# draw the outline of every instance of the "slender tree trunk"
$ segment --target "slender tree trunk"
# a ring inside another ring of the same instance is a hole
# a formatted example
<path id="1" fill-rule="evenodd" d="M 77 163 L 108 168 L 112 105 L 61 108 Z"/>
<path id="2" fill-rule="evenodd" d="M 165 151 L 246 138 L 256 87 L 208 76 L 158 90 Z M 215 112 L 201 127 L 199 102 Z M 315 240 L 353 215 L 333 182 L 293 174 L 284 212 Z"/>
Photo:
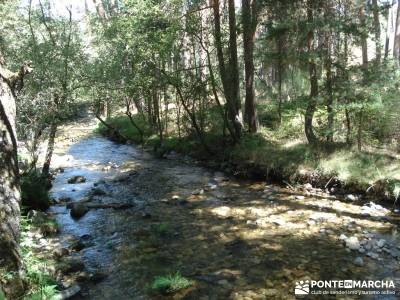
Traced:
<path id="1" fill-rule="evenodd" d="M 308 33 L 307 42 L 308 53 L 310 57 L 309 58 L 308 69 L 309 67 L 309 77 L 311 89 L 310 90 L 310 96 L 308 104 L 306 109 L 305 116 L 305 134 L 307 139 L 310 144 L 314 144 L 318 141 L 313 130 L 313 119 L 317 104 L 318 86 L 317 69 L 314 56 L 314 30 L 315 29 L 311 28 Z M 308 23 L 313 27 L 314 17 L 313 13 L 314 7 L 314 0 L 307 0 L 307 15 Z"/>
<path id="2" fill-rule="evenodd" d="M 245 101 L 245 119 L 247 123 L 249 132 L 253 133 L 257 132 L 258 126 L 256 107 L 254 91 L 254 63 L 253 58 L 255 34 L 256 30 L 257 18 L 257 12 L 256 10 L 257 0 L 242 0 L 242 13 L 243 35 L 243 41 L 245 72 L 245 88 L 246 92 Z"/>
<path id="3" fill-rule="evenodd" d="M 230 86 L 232 94 L 232 107 L 231 118 L 234 123 L 235 132 L 237 137 L 240 138 L 241 134 L 242 126 L 241 103 L 240 96 L 240 91 L 239 72 L 237 50 L 236 18 L 235 7 L 235 0 L 228 0 L 229 27 L 229 47 L 230 59 L 229 63 L 230 69 Z"/>
<path id="4" fill-rule="evenodd" d="M 388 10 L 387 20 L 386 33 L 385 42 L 384 59 L 387 60 L 389 56 L 391 43 L 394 41 L 394 37 L 392 40 L 392 37 L 394 33 L 394 14 L 395 10 L 394 8 L 396 5 L 397 0 L 392 0 L 390 4 L 391 4 Z"/>
<path id="5" fill-rule="evenodd" d="M 235 135 L 235 142 L 239 141 L 241 129 L 241 122 L 239 114 L 240 110 L 237 110 L 237 105 L 235 97 L 235 88 L 231 86 L 236 86 L 235 80 L 232 75 L 235 69 L 235 66 L 231 58 L 230 65 L 234 66 L 227 69 L 225 66 L 224 56 L 222 44 L 221 23 L 219 0 L 211 0 L 214 17 L 214 35 L 215 45 L 217 52 L 218 65 L 224 93 L 226 99 L 229 119 L 234 129 Z M 230 28 L 230 42 L 233 42 L 236 46 L 236 26 L 234 4 L 232 0 L 229 0 L 234 13 L 230 12 L 230 24 L 235 28 Z M 235 54 L 235 47 L 230 46 L 231 50 L 230 55 Z M 238 71 L 237 66 L 237 56 L 236 59 L 236 71 Z M 238 72 L 237 74 L 237 81 L 238 79 Z M 240 105 L 240 98 L 239 103 Z"/>
<path id="6" fill-rule="evenodd" d="M 277 68 L 278 74 L 278 115 L 279 125 L 281 125 L 282 121 L 282 109 L 283 101 L 282 88 L 284 71 L 283 60 L 283 54 L 284 56 L 283 49 L 283 45 L 284 41 L 282 35 L 281 35 L 276 40 L 277 44 L 278 56 L 278 64 Z"/>
<path id="7" fill-rule="evenodd" d="M 8 273 L 12 275 L 7 278 L 2 277 L 0 281 L 0 292 L 4 293 L 8 299 L 18 299 L 24 291 L 24 286 L 21 278 L 22 268 L 22 264 L 18 242 L 19 238 L 20 198 L 19 172 L 17 154 L 16 119 L 16 107 L 14 93 L 12 89 L 13 81 L 24 74 L 21 69 L 20 74 L 13 74 L 7 70 L 1 52 L 0 55 L 0 274 Z"/>
<path id="8" fill-rule="evenodd" d="M 361 38 L 362 56 L 362 61 L 364 69 L 364 70 L 367 68 L 368 64 L 368 49 L 367 38 L 364 34 Z M 366 28 L 366 24 L 365 9 L 364 3 L 362 2 L 359 9 L 359 14 L 360 24 L 362 28 Z"/>
<path id="9" fill-rule="evenodd" d="M 109 133 L 112 139 L 119 143 L 126 143 L 129 139 L 122 134 L 116 129 L 101 118 L 100 114 L 96 114 L 96 118 L 109 130 Z"/>
<path id="10" fill-rule="evenodd" d="M 49 175 L 51 161 L 54 150 L 56 133 L 57 131 L 57 124 L 54 120 L 51 124 L 46 154 L 45 159 L 42 170 L 42 175 L 46 177 L 50 176 Z"/>
<path id="11" fill-rule="evenodd" d="M 361 40 L 362 54 L 362 65 L 364 74 L 363 75 L 363 83 L 365 84 L 367 83 L 368 61 L 368 50 L 367 37 L 363 36 Z M 357 140 L 358 150 L 361 151 L 362 149 L 362 143 L 363 121 L 363 116 L 364 112 L 363 111 L 364 109 L 362 105 L 358 114 L 359 116 L 359 122 L 358 127 Z M 366 24 L 365 15 L 365 6 L 362 4 L 359 9 L 359 15 L 360 21 L 362 28 L 365 28 Z"/>
<path id="12" fill-rule="evenodd" d="M 333 142 L 334 132 L 334 120 L 333 101 L 334 101 L 333 97 L 332 76 L 331 61 L 331 57 L 327 58 L 326 67 L 326 78 L 327 100 L 327 104 L 328 122 L 328 126 L 327 141 L 329 142 Z"/>
<path id="13" fill-rule="evenodd" d="M 395 31 L 393 49 L 393 56 L 397 63 L 400 63 L 400 4 L 398 1 L 397 5 L 397 9 L 395 23 Z"/>
<path id="14" fill-rule="evenodd" d="M 327 131 L 326 139 L 327 137 L 327 142 L 332 143 L 334 136 L 334 114 L 333 105 L 334 99 L 333 95 L 332 68 L 332 32 L 330 29 L 325 31 L 325 39 L 326 55 L 325 59 L 326 79 L 326 89 L 327 97 L 326 102 L 328 118 Z M 333 8 L 329 1 L 326 5 L 326 9 L 325 18 L 327 19 L 331 19 L 333 14 Z"/>
<path id="15" fill-rule="evenodd" d="M 96 8 L 97 13 L 101 21 L 102 22 L 104 23 L 107 18 L 106 12 L 103 4 L 102 0 L 93 0 L 93 2 Z"/>
<path id="16" fill-rule="evenodd" d="M 153 106 L 152 102 L 153 102 L 152 98 L 152 94 L 150 92 L 146 92 L 145 94 L 147 110 L 147 115 L 148 123 L 150 124 L 152 129 L 154 129 L 154 121 L 153 110 L 152 106 Z"/>
<path id="17" fill-rule="evenodd" d="M 349 145 L 351 141 L 350 139 L 351 135 L 351 121 L 349 111 L 346 107 L 345 109 L 346 125 L 346 144 L 348 144 Z"/>
<path id="18" fill-rule="evenodd" d="M 381 47 L 382 49 L 381 42 L 381 30 L 380 23 L 379 10 L 378 1 L 376 0 L 372 0 L 372 4 L 374 23 L 375 42 L 376 50 L 376 65 L 380 65 L 382 52 Z"/>
<path id="19" fill-rule="evenodd" d="M 361 151 L 362 149 L 362 140 L 363 122 L 363 110 L 361 109 L 358 114 L 359 120 L 358 128 L 357 139 L 357 143 L 358 151 Z"/>
<path id="20" fill-rule="evenodd" d="M 125 99 L 126 108 L 126 112 L 125 113 L 128 117 L 130 121 L 133 126 L 138 132 L 140 136 L 140 143 L 142 143 L 143 145 L 144 139 L 144 134 L 143 130 L 139 127 L 133 118 L 130 107 L 131 107 L 131 101 L 127 96 Z"/>
<path id="21" fill-rule="evenodd" d="M 158 68 L 155 68 L 154 73 L 155 78 L 156 80 L 153 85 L 153 90 L 152 94 L 153 102 L 154 123 L 158 131 L 159 136 L 161 145 L 163 142 L 163 128 L 160 115 L 160 102 L 161 94 L 160 96 L 161 90 L 159 85 L 160 77 L 160 72 Z"/>

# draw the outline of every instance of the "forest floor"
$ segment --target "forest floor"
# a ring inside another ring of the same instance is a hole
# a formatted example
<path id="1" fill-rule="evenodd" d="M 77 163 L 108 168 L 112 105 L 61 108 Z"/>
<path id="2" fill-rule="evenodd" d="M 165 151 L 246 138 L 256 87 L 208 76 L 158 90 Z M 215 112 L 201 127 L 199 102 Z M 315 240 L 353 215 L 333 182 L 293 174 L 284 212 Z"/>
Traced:
<path id="1" fill-rule="evenodd" d="M 158 159 L 134 146 L 117 144 L 91 133 L 96 123 L 87 121 L 66 126 L 59 133 L 53 167 L 59 171 L 53 183 L 52 194 L 56 202 L 49 212 L 58 222 L 60 230 L 58 235 L 47 240 L 49 245 L 42 253 L 58 251 L 56 266 L 61 266 L 62 272 L 58 277 L 64 288 L 80 289 L 75 299 L 294 299 L 295 282 L 302 280 L 400 280 L 400 253 L 398 229 L 399 217 L 380 204 L 359 199 L 346 201 L 308 184 L 289 188 L 262 182 L 239 180 L 200 166 L 195 160 L 175 154 Z M 192 282 L 191 286 L 174 293 L 162 293 L 152 288 L 156 277 L 176 274 L 178 272 Z M 396 295 L 357 296 L 353 295 L 313 295 L 314 299 L 398 299 Z M 77 218 L 70 217 L 71 209 L 85 209 Z M 116 208 L 123 204 L 124 209 L 106 208 L 107 206 Z M 85 180 L 75 180 L 80 176 Z"/>

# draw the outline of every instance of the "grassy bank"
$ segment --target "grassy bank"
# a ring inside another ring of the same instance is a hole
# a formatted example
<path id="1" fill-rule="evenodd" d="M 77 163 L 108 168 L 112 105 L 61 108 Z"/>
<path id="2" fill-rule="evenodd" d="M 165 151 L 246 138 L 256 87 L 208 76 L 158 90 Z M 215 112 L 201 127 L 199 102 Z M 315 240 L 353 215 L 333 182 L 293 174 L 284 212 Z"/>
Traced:
<path id="1" fill-rule="evenodd" d="M 24 216 L 21 217 L 21 237 L 19 242 L 21 249 L 20 255 L 24 265 L 23 279 L 24 286 L 15 286 L 14 289 L 20 289 L 20 292 L 24 294 L 18 299 L 25 300 L 34 300 L 53 299 L 59 294 L 58 283 L 52 270 L 54 269 L 52 260 L 48 253 L 44 249 L 43 243 L 48 235 L 55 233 L 58 230 L 55 221 L 42 213 L 38 212 L 31 218 Z M 0 272 L 0 281 L 5 282 L 12 282 L 15 274 L 8 272 Z M 0 290 L 0 300 L 6 299 Z M 17 295 L 19 293 L 15 291 Z"/>
<path id="2" fill-rule="evenodd" d="M 205 137 L 207 143 L 215 155 L 208 154 L 194 136 L 188 135 L 179 139 L 175 134 L 166 135 L 161 146 L 158 136 L 152 133 L 143 120 L 139 119 L 136 121 L 144 128 L 145 136 L 144 142 L 145 146 L 152 147 L 160 156 L 171 151 L 187 154 L 198 159 L 205 161 L 210 165 L 231 173 L 248 177 L 254 177 L 274 179 L 292 184 L 303 183 L 310 183 L 318 187 L 329 188 L 334 192 L 368 194 L 385 199 L 396 200 L 400 194 L 400 162 L 398 158 L 387 154 L 368 152 L 360 152 L 344 144 L 340 144 L 318 147 L 312 147 L 297 137 L 283 138 L 283 131 L 275 131 L 274 136 L 266 129 L 255 135 L 244 135 L 239 144 L 233 146 L 224 144 L 220 135 L 209 133 Z M 131 140 L 137 143 L 140 141 L 140 135 L 126 116 L 117 116 L 107 121 L 115 128 Z M 98 129 L 99 133 L 107 135 L 107 129 L 101 124 Z"/>

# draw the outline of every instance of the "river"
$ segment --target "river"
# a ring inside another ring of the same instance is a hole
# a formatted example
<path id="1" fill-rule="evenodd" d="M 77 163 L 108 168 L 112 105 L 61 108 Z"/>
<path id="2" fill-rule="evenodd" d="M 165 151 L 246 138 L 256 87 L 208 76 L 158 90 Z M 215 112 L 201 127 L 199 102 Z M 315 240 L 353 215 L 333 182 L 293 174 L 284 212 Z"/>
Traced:
<path id="1" fill-rule="evenodd" d="M 60 226 L 60 243 L 67 247 L 71 239 L 85 240 L 85 247 L 71 255 L 83 258 L 87 272 L 103 272 L 105 278 L 95 282 L 83 282 L 81 294 L 78 299 L 294 299 L 295 282 L 302 280 L 396 280 L 399 276 L 399 242 L 396 223 L 388 217 L 390 213 L 383 207 L 354 202 L 345 202 L 321 190 L 304 187 L 292 189 L 262 182 L 240 180 L 203 167 L 190 158 L 174 154 L 165 159 L 158 159 L 134 145 L 120 145 L 92 133 L 94 122 L 66 126 L 59 134 L 53 167 L 60 170 L 55 178 L 51 194 L 61 202 L 50 209 Z M 155 276 L 178 273 L 194 281 L 194 286 L 172 295 L 162 295 L 150 288 Z M 91 209 L 80 219 L 72 219 L 65 203 L 83 201 L 99 204 L 131 204 L 131 209 Z M 396 296 L 346 296 L 351 299 L 397 299 Z M 87 181 L 70 185 L 67 180 L 74 176 L 83 176 Z M 335 294 L 324 298 L 338 299 Z"/>

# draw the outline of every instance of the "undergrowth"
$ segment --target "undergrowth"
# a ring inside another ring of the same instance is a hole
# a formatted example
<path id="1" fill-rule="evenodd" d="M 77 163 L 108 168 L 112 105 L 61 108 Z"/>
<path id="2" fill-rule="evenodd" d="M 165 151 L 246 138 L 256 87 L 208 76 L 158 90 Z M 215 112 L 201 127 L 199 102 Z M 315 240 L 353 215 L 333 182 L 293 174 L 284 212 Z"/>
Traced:
<path id="1" fill-rule="evenodd" d="M 173 293 L 191 286 L 195 283 L 194 282 L 184 277 L 178 272 L 174 273 L 176 274 L 172 274 L 165 276 L 159 276 L 155 277 L 151 287 L 154 290 L 156 290 L 162 293 Z"/>
<path id="2" fill-rule="evenodd" d="M 23 299 L 26 300 L 42 300 L 51 299 L 58 294 L 57 282 L 53 276 L 46 270 L 49 263 L 46 259 L 39 257 L 38 254 L 34 250 L 32 241 L 27 232 L 31 232 L 37 228 L 27 217 L 21 217 L 21 243 L 20 241 L 22 259 L 26 268 L 25 275 L 25 279 L 28 288 Z"/>
<path id="3" fill-rule="evenodd" d="M 318 173 L 328 177 L 336 177 L 345 184 L 354 184 L 364 187 L 373 187 L 376 182 L 387 182 L 386 187 L 394 200 L 400 197 L 400 161 L 386 154 L 369 152 L 361 152 L 342 142 L 317 147 L 307 144 L 301 134 L 301 119 L 291 116 L 293 122 L 285 122 L 274 131 L 267 127 L 261 127 L 259 134 L 244 134 L 239 143 L 233 146 L 224 142 L 220 132 L 209 130 L 205 132 L 205 140 L 215 155 L 210 156 L 198 141 L 197 136 L 189 134 L 177 137 L 175 132 L 170 132 L 161 145 L 157 134 L 151 134 L 151 130 L 147 131 L 146 145 L 152 147 L 160 157 L 172 150 L 206 160 L 214 160 L 220 162 L 228 162 L 236 166 L 241 165 L 255 166 L 268 174 L 275 173 L 286 180 L 295 174 Z M 116 128 L 133 140 L 137 140 L 138 132 L 132 126 L 126 116 L 117 116 L 109 120 Z M 99 132 L 104 132 L 104 128 L 100 125 Z M 267 112 L 263 118 L 268 118 Z M 143 128 L 148 128 L 143 124 Z"/>

